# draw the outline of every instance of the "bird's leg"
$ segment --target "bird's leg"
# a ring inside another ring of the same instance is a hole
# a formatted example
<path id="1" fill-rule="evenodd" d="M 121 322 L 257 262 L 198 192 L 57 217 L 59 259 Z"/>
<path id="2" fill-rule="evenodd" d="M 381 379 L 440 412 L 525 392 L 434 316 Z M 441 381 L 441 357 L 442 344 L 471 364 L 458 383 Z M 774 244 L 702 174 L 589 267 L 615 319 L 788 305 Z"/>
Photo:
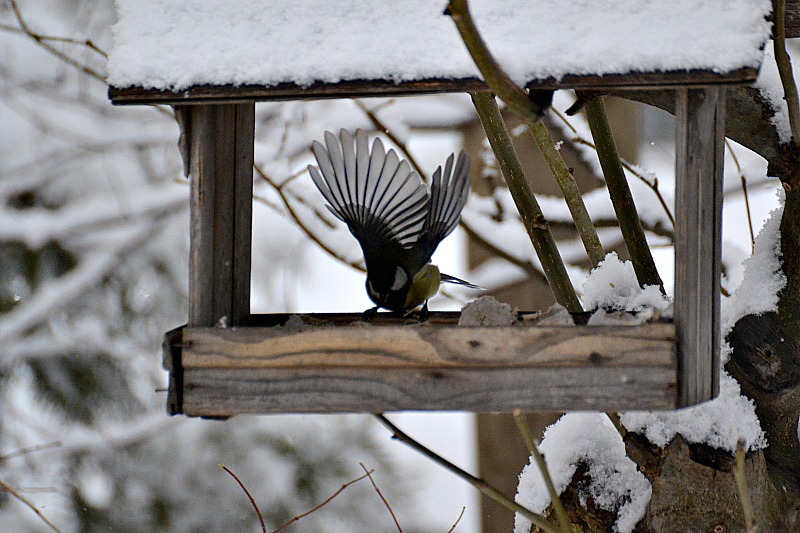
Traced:
<path id="1" fill-rule="evenodd" d="M 428 301 L 426 300 L 421 309 L 419 314 L 419 318 L 420 322 L 424 322 L 428 320 L 429 316 L 429 314 Z"/>
<path id="2" fill-rule="evenodd" d="M 365 322 L 369 322 L 370 321 L 377 315 L 379 308 L 379 306 L 375 306 L 366 310 L 362 313 L 361 321 Z"/>

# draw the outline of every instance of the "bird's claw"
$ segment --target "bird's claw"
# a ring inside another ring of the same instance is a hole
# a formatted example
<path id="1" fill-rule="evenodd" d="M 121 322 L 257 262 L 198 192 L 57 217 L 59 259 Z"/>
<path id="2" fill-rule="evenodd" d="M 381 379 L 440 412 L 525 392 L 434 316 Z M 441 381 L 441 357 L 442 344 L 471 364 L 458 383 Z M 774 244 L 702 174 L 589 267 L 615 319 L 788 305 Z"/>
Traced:
<path id="1" fill-rule="evenodd" d="M 377 315 L 379 308 L 380 307 L 376 306 L 366 310 L 363 312 L 361 317 L 361 321 L 365 322 L 369 322 L 370 321 Z"/>
<path id="2" fill-rule="evenodd" d="M 427 300 L 420 310 L 416 312 L 418 321 L 422 323 L 422 322 L 426 322 L 429 318 L 430 313 L 428 307 Z M 404 316 L 404 318 L 408 318 L 415 313 L 415 310 L 409 310 Z"/>
<path id="3" fill-rule="evenodd" d="M 428 303 L 426 300 L 420 312 L 419 316 L 420 322 L 426 322 L 429 318 L 429 312 Z"/>

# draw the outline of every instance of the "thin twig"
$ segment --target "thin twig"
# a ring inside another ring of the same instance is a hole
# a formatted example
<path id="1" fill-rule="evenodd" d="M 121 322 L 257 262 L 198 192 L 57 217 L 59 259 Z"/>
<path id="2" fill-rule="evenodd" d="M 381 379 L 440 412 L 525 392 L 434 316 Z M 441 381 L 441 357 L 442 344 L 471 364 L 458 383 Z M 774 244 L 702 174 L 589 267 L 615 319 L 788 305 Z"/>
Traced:
<path id="1" fill-rule="evenodd" d="M 73 38 L 57 36 L 53 36 L 38 34 L 34 34 L 19 27 L 10 26 L 5 24 L 0 24 L 0 30 L 9 31 L 26 35 L 35 39 L 45 41 L 66 43 L 80 46 L 84 46 L 94 51 L 104 58 L 108 60 L 108 54 L 97 46 L 94 43 L 91 39 L 86 39 L 82 40 Z"/>
<path id="2" fill-rule="evenodd" d="M 749 197 L 747 189 L 747 182 L 746 178 L 744 174 L 740 174 L 741 185 L 745 202 L 749 231 L 751 239 L 751 253 L 755 252 L 754 242 L 755 242 L 754 230 L 753 226 L 750 206 L 749 201 Z"/>
<path id="3" fill-rule="evenodd" d="M 754 242 L 755 238 L 748 193 L 747 188 L 747 180 L 743 172 L 737 157 L 732 147 L 727 139 L 725 141 L 725 145 L 729 152 L 733 160 L 735 166 L 740 176 L 742 190 L 745 202 L 746 211 L 750 235 L 751 237 L 751 253 L 754 253 Z"/>
<path id="4" fill-rule="evenodd" d="M 262 514 L 259 508 L 251 494 L 243 483 L 236 474 L 223 464 L 219 464 L 218 466 L 230 475 L 240 486 L 247 496 L 258 517 L 263 533 L 266 533 L 266 525 Z"/>
<path id="5" fill-rule="evenodd" d="M 529 452 L 533 454 L 535 447 L 534 441 L 526 422 L 522 415 L 520 410 L 517 409 L 513 411 L 512 415 L 518 430 Z"/>
<path id="6" fill-rule="evenodd" d="M 459 523 L 463 516 L 465 512 L 466 507 L 462 506 L 461 512 L 460 513 L 453 525 L 448 531 L 447 533 L 452 533 L 455 529 L 458 523 Z"/>
<path id="7" fill-rule="evenodd" d="M 92 50 L 104 58 L 108 60 L 108 54 L 100 48 L 90 39 L 82 40 L 64 37 L 53 36 L 38 34 L 30 29 L 22 15 L 17 4 L 16 0 L 8 0 L 11 6 L 18 24 L 20 28 L 14 28 L 3 24 L 0 29 L 22 33 L 29 37 L 40 46 L 55 56 L 71 66 L 100 81 L 105 84 L 106 80 L 104 75 L 70 57 L 51 45 L 50 42 L 58 42 L 77 45 L 82 45 Z M 152 108 L 157 112 L 169 118 L 174 118 L 174 113 L 165 106 L 161 105 L 153 105 Z"/>
<path id="8" fill-rule="evenodd" d="M 741 438 L 737 441 L 736 451 L 734 475 L 742 507 L 745 520 L 746 530 L 749 533 L 755 531 L 752 505 L 748 490 L 745 472 L 745 440 Z"/>
<path id="9" fill-rule="evenodd" d="M 675 223 L 674 217 L 660 191 L 657 176 L 651 183 L 642 173 L 637 170 L 635 166 L 624 159 L 620 157 L 620 161 L 624 168 L 626 170 L 636 177 L 653 191 L 673 227 Z M 573 131 L 574 135 L 569 141 L 575 144 L 581 144 L 589 147 L 596 151 L 597 147 L 590 141 L 579 135 L 576 130 L 560 112 L 553 110 L 560 119 Z"/>
<path id="10" fill-rule="evenodd" d="M 536 441 L 532 436 L 523 416 L 519 410 L 513 411 L 513 417 L 519 431 L 537 465 L 544 480 L 551 499 L 551 502 L 560 526 L 562 533 L 572 533 L 572 528 L 565 510 L 558 494 L 555 488 L 545 462 L 544 458 L 540 452 Z"/>
<path id="11" fill-rule="evenodd" d="M 286 214 L 279 205 L 271 201 L 265 197 L 257 194 L 253 194 L 253 199 L 254 201 L 262 204 L 271 209 L 276 213 L 282 215 Z"/>
<path id="12" fill-rule="evenodd" d="M 370 472 L 344 484 L 335 492 L 329 497 L 321 503 L 312 509 L 300 515 L 296 516 L 278 528 L 272 531 L 271 533 L 277 533 L 285 529 L 292 524 L 315 512 L 326 505 L 351 485 L 368 477 Z"/>
<path id="13" fill-rule="evenodd" d="M 63 446 L 62 441 L 54 441 L 47 443 L 41 444 L 19 449 L 4 455 L 0 455 L 0 462 L 24 455 Z"/>
<path id="14" fill-rule="evenodd" d="M 360 265 L 345 259 L 324 243 L 312 232 L 303 223 L 292 207 L 281 185 L 277 184 L 267 176 L 258 164 L 254 164 L 254 168 L 260 177 L 276 191 L 289 215 L 295 223 L 305 235 L 333 258 L 361 272 L 365 272 L 365 269 Z"/>
<path id="15" fill-rule="evenodd" d="M 34 505 L 21 495 L 14 489 L 2 481 L 0 479 L 0 489 L 11 494 L 12 495 L 31 509 L 38 515 L 40 519 L 46 523 L 51 529 L 57 533 L 61 533 L 61 530 L 46 518 Z"/>
<path id="16" fill-rule="evenodd" d="M 399 137 L 379 119 L 375 110 L 370 110 L 364 103 L 357 99 L 353 99 L 354 103 L 361 109 L 372 123 L 375 128 L 385 134 L 396 146 L 400 147 L 408 161 L 417 172 L 423 181 L 427 183 L 427 178 L 420 165 L 416 159 Z"/>
<path id="17" fill-rule="evenodd" d="M 68 64 L 76 68 L 105 84 L 105 77 L 101 74 L 89 67 L 78 62 L 51 45 L 47 42 L 54 39 L 46 38 L 30 30 L 20 12 L 16 0 L 9 0 L 13 12 L 22 32 L 32 39 L 43 48 Z M 99 51 L 96 47 L 92 48 Z"/>
<path id="18" fill-rule="evenodd" d="M 382 414 L 373 415 L 392 433 L 394 439 L 399 440 L 413 449 L 466 481 L 486 496 L 510 510 L 519 513 L 539 528 L 549 533 L 560 533 L 555 527 L 539 515 L 522 506 L 512 499 L 508 497 L 482 479 L 474 476 L 437 454 L 403 432 Z"/>
<path id="19" fill-rule="evenodd" d="M 657 236 L 663 237 L 669 239 L 671 243 L 674 239 L 674 231 L 663 227 L 660 223 L 651 224 L 643 222 L 643 228 L 647 231 Z M 597 218 L 593 221 L 597 228 L 619 228 L 619 221 L 615 218 Z M 571 222 L 557 221 L 550 221 L 550 225 L 554 228 L 572 228 Z M 608 244 L 611 247 L 615 246 L 616 242 Z"/>
<path id="20" fill-rule="evenodd" d="M 462 219 L 459 224 L 465 231 L 468 237 L 474 241 L 478 245 L 486 248 L 492 255 L 500 258 L 522 269 L 530 278 L 539 279 L 546 282 L 546 278 L 543 274 L 532 262 L 528 261 L 522 260 L 508 253 L 492 244 L 481 235 L 469 224 Z"/>
<path id="21" fill-rule="evenodd" d="M 787 104 L 790 126 L 795 147 L 800 143 L 800 101 L 798 97 L 798 92 L 793 75 L 791 61 L 785 46 L 785 0 L 774 0 L 774 54 L 784 92 L 784 98 Z"/>
<path id="22" fill-rule="evenodd" d="M 359 463 L 359 464 L 367 475 L 374 489 L 377 493 L 381 499 L 387 509 L 390 513 L 399 532 L 402 533 L 402 529 L 396 516 L 393 510 L 387 500 L 382 493 L 378 487 L 376 483 L 369 470 L 365 467 L 363 463 Z"/>

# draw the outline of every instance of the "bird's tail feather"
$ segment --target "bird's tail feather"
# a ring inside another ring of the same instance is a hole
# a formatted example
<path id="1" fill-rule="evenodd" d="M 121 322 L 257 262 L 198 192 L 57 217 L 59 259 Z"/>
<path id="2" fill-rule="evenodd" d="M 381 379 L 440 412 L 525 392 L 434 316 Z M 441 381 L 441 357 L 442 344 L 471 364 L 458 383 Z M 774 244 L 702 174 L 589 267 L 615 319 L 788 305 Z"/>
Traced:
<path id="1" fill-rule="evenodd" d="M 441 273 L 441 282 L 451 283 L 464 286 L 468 288 L 479 290 L 488 290 L 484 288 L 461 279 L 447 274 Z"/>

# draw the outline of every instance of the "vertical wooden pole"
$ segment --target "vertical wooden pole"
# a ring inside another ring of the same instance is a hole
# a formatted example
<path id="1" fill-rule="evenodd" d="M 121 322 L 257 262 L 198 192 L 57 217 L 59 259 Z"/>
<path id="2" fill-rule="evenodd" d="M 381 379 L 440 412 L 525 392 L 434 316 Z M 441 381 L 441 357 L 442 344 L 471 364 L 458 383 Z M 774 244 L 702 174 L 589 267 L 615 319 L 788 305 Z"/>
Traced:
<path id="1" fill-rule="evenodd" d="M 230 326 L 244 325 L 250 315 L 251 239 L 254 142 L 254 103 L 182 106 L 181 113 L 185 140 L 184 149 L 188 149 L 189 171 L 191 182 L 191 211 L 189 279 L 189 327 L 212 326 L 222 322 Z"/>
<path id="2" fill-rule="evenodd" d="M 725 89 L 718 86 L 676 90 L 676 185 L 675 270 L 675 318 L 678 341 L 678 407 L 690 406 L 715 397 L 719 393 L 720 299 L 721 248 L 721 211 L 725 128 Z"/>

